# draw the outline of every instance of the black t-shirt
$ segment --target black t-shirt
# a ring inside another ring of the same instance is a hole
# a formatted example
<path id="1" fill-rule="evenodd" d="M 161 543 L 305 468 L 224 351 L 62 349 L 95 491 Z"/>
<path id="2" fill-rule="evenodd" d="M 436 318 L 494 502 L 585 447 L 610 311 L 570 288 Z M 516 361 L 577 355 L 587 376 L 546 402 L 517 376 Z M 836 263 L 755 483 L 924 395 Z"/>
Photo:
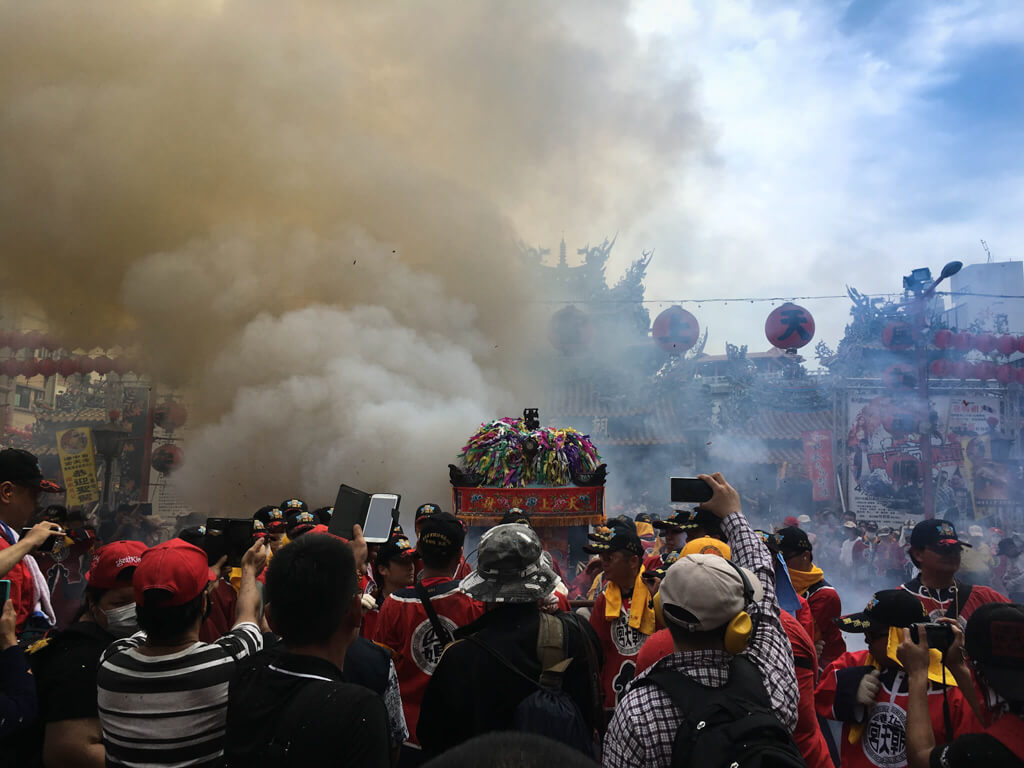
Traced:
<path id="1" fill-rule="evenodd" d="M 1001 743 L 989 734 L 977 733 L 960 736 L 948 745 L 935 748 L 931 753 L 930 768 L 976 768 L 980 766 L 987 768 L 1024 768 L 1024 760 L 1017 757 Z"/>
<path id="2" fill-rule="evenodd" d="M 287 653 L 258 654 L 240 670 L 230 687 L 225 744 L 226 765 L 248 768 L 271 764 L 285 768 L 315 768 L 319 766 L 366 768 L 390 768 L 390 741 L 385 706 L 380 696 L 367 688 L 347 682 L 344 674 L 328 661 L 314 657 Z M 303 692 L 309 686 L 317 689 Z"/>
<path id="3" fill-rule="evenodd" d="M 39 697 L 39 715 L 42 723 L 76 719 L 97 718 L 97 668 L 102 651 L 116 638 L 93 622 L 78 622 L 48 640 L 42 648 L 29 654 L 33 674 L 36 678 Z"/>

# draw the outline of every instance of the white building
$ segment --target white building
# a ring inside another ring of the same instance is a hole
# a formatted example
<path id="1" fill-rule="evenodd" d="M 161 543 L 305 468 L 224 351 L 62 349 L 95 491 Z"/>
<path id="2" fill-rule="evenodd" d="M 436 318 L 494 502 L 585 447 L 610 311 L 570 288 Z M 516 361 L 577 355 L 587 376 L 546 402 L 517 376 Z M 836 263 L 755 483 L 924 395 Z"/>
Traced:
<path id="1" fill-rule="evenodd" d="M 946 319 L 950 327 L 966 330 L 976 321 L 980 322 L 983 328 L 990 331 L 1024 334 L 1024 262 L 1018 261 L 968 264 L 950 279 L 951 302 L 952 308 L 946 311 Z"/>

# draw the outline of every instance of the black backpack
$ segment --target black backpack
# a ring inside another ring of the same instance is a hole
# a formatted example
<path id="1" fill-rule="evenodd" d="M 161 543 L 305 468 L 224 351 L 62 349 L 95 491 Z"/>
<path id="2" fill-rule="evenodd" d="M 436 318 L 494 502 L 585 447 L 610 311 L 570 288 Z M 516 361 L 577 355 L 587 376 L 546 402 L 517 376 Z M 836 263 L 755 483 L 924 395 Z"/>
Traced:
<path id="1" fill-rule="evenodd" d="M 655 685 L 667 693 L 683 716 L 674 740 L 671 765 L 675 768 L 697 767 L 706 768 L 806 768 L 806 764 L 789 731 L 774 714 L 772 704 L 762 683 L 759 671 L 750 660 L 743 656 L 736 656 L 731 660 L 728 683 L 719 688 L 705 686 L 679 672 L 656 666 L 650 673 L 634 682 L 632 686 Z"/>
<path id="2" fill-rule="evenodd" d="M 465 638 L 490 654 L 508 669 L 538 688 L 524 698 L 515 708 L 512 726 L 514 730 L 544 736 L 560 742 L 593 758 L 597 757 L 597 743 L 593 729 L 588 726 L 576 702 L 562 687 L 563 675 L 574 659 L 565 655 L 565 625 L 559 617 L 541 613 L 537 643 L 537 653 L 542 671 L 539 680 L 535 680 L 518 669 L 495 649 L 471 635 Z M 583 640 L 587 663 L 596 669 L 596 654 L 591 647 L 589 638 L 584 636 Z"/>

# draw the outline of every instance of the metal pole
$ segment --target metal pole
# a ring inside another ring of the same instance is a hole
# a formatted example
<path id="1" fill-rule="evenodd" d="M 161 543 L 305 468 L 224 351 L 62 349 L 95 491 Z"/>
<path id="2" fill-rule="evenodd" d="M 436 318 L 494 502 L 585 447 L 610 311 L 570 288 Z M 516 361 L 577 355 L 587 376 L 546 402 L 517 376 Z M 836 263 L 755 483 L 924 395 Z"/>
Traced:
<path id="1" fill-rule="evenodd" d="M 110 504 L 110 497 L 111 481 L 113 457 L 109 455 L 104 455 L 104 481 L 102 498 L 105 505 L 109 508 Z"/>
<path id="2" fill-rule="evenodd" d="M 925 406 L 925 428 L 918 426 L 921 456 L 920 464 L 922 476 L 922 503 L 925 520 L 934 518 L 934 488 L 932 474 L 933 458 L 932 454 L 930 405 L 929 394 L 929 371 L 924 331 L 926 326 L 925 307 L 925 296 L 919 294 L 916 298 L 915 322 L 917 333 L 916 346 L 918 371 L 917 375 L 919 395 Z"/>

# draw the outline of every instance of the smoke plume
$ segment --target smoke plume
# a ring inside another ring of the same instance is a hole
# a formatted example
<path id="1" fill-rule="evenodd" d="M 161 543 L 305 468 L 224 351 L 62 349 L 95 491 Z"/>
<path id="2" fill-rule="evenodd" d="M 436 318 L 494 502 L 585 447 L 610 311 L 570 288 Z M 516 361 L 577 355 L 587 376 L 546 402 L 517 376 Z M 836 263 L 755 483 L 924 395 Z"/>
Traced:
<path id="1" fill-rule="evenodd" d="M 686 81 L 663 78 L 657 52 L 643 50 L 627 26 L 628 4 L 504 2 L 382 4 L 216 0 L 135 4 L 8 0 L 0 2 L 0 274 L 18 297 L 37 303 L 70 346 L 137 344 L 155 380 L 181 388 L 192 402 L 193 422 L 179 484 L 198 509 L 242 513 L 293 493 L 330 504 L 338 482 L 406 493 L 406 503 L 445 499 L 445 466 L 480 421 L 519 410 L 531 393 L 524 349 L 544 336 L 515 240 L 550 243 L 562 229 L 623 229 L 667 190 L 682 158 L 704 140 Z"/>

